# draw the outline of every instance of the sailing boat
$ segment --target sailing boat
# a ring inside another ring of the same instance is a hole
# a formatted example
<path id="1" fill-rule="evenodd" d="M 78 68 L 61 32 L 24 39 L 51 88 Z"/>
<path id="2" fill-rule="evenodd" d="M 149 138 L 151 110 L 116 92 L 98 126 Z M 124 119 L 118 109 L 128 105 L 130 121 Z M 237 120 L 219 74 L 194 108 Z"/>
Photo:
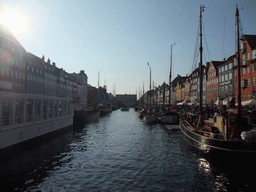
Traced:
<path id="1" fill-rule="evenodd" d="M 171 107 L 172 91 L 171 79 L 172 67 L 172 46 L 176 44 L 177 43 L 175 43 L 171 45 L 171 51 L 170 66 L 169 83 L 169 104 L 168 111 L 163 114 L 160 114 L 158 118 L 158 121 L 163 124 L 172 124 L 170 125 L 178 124 L 179 122 L 179 114 L 177 112 L 173 111 L 171 111 Z M 164 101 L 163 102 L 164 104 Z"/>
<path id="2" fill-rule="evenodd" d="M 204 6 L 200 6 L 200 61 L 199 65 L 200 81 L 200 87 L 199 94 L 200 92 L 199 103 L 199 117 L 191 114 L 187 114 L 181 117 L 179 125 L 182 132 L 184 140 L 193 146 L 207 153 L 213 152 L 217 152 L 219 154 L 222 152 L 228 153 L 226 152 L 243 152 L 247 154 L 256 153 L 256 130 L 253 130 L 253 127 L 248 124 L 248 116 L 242 115 L 241 110 L 241 91 L 238 92 L 238 109 L 230 109 L 225 113 L 219 114 L 215 114 L 212 119 L 204 119 L 203 115 L 202 106 L 202 27 L 201 23 L 202 17 L 202 13 L 204 10 Z M 236 26 L 237 36 L 237 57 L 238 65 L 237 63 L 238 77 L 238 89 L 241 90 L 240 65 L 240 54 L 239 31 L 239 12 L 237 7 L 236 9 Z"/>
<path id="3" fill-rule="evenodd" d="M 150 88 L 149 92 L 150 96 L 149 95 L 150 99 L 149 104 L 148 114 L 143 117 L 143 122 L 148 124 L 157 123 L 157 118 L 156 114 L 153 114 L 151 110 L 151 67 L 149 66 L 149 62 L 148 64 L 150 71 Z"/>

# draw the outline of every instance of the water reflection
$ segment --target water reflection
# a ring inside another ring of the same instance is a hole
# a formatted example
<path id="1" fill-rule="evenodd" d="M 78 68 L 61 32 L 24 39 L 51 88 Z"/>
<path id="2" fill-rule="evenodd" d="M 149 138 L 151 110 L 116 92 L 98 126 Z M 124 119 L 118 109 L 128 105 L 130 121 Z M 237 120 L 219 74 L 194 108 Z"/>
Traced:
<path id="1" fill-rule="evenodd" d="M 56 138 L 49 140 L 45 143 L 40 145 L 35 145 L 35 147 L 31 149 L 27 150 L 23 150 L 21 154 L 17 154 L 14 158 L 6 160 L 0 163 L 0 187 L 1 191 L 12 191 L 17 190 L 22 191 L 30 186 L 34 186 L 42 182 L 44 178 L 48 176 L 52 170 L 55 170 L 59 168 L 64 164 L 69 161 L 73 158 L 71 155 L 67 155 L 69 150 L 69 143 L 71 142 L 73 133 L 71 131 Z"/>
<path id="2" fill-rule="evenodd" d="M 252 163 L 248 164 L 248 158 L 244 157 L 247 161 L 243 162 L 238 160 L 237 156 L 228 160 L 224 161 L 226 158 L 217 161 L 199 152 L 182 140 L 180 130 L 166 130 L 161 126 L 156 124 L 150 126 L 145 124 L 138 118 L 136 113 L 130 110 L 127 114 L 116 110 L 110 115 L 103 117 L 96 123 L 86 124 L 83 128 L 77 129 L 55 140 L 48 141 L 48 142 L 25 152 L 9 161 L 4 162 L 0 164 L 0 188 L 6 190 L 15 191 L 230 191 L 239 190 L 243 191 L 255 189 L 254 177 L 249 176 L 255 173 L 256 169 L 252 167 Z"/>

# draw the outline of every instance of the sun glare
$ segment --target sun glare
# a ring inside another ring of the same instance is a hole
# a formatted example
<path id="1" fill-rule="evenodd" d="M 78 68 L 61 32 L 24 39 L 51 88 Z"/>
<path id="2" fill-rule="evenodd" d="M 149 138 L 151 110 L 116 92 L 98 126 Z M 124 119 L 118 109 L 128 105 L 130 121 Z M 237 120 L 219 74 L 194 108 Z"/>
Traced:
<path id="1" fill-rule="evenodd" d="M 26 15 L 21 11 L 17 9 L 6 9 L 1 13 L 0 14 L 0 24 L 1 24 L 7 27 L 13 34 L 14 35 L 21 35 L 27 32 L 28 30 L 28 19 Z"/>

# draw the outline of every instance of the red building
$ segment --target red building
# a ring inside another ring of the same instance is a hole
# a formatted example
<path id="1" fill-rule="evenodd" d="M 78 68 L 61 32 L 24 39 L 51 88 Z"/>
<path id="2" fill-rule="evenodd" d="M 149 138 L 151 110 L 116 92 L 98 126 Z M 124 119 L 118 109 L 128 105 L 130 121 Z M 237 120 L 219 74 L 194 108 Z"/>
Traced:
<path id="1" fill-rule="evenodd" d="M 255 98 L 256 90 L 256 71 L 255 67 L 256 65 L 255 61 L 256 51 L 255 52 L 256 46 L 256 35 L 243 35 L 240 44 L 240 48 L 241 68 L 241 101 L 251 100 L 251 99 Z M 235 101 L 237 102 L 238 89 L 237 82 L 237 69 L 235 69 L 234 72 L 234 89 Z M 234 64 L 236 67 L 237 63 L 237 59 L 236 58 Z"/>

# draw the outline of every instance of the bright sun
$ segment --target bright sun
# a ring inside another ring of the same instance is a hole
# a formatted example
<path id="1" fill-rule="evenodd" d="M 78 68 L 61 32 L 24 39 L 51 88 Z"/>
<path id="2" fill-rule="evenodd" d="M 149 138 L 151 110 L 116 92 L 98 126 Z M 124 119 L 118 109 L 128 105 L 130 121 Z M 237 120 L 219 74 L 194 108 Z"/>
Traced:
<path id="1" fill-rule="evenodd" d="M 0 24 L 1 24 L 5 26 L 15 35 L 20 35 L 26 33 L 28 30 L 28 18 L 24 13 L 17 9 L 6 9 L 1 13 L 0 14 Z"/>

